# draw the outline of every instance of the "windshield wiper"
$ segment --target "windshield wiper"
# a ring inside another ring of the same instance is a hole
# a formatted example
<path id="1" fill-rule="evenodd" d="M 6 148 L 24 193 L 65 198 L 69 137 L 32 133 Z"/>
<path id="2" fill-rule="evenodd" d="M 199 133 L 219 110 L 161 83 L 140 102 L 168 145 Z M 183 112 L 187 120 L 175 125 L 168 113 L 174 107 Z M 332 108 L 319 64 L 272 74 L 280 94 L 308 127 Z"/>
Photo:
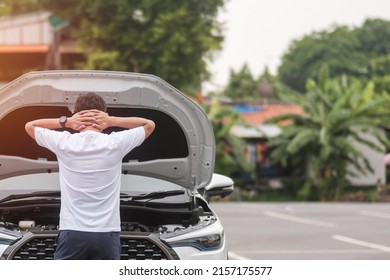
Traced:
<path id="1" fill-rule="evenodd" d="M 124 199 L 128 198 L 130 201 L 139 200 L 149 199 L 150 200 L 163 198 L 168 197 L 181 195 L 185 193 L 184 190 L 173 190 L 171 191 L 163 191 L 147 193 L 148 194 L 134 195 L 136 196 L 125 194 L 121 194 L 120 198 L 123 199 Z"/>
<path id="2" fill-rule="evenodd" d="M 18 194 L 10 195 L 0 200 L 0 204 L 6 202 L 14 200 L 22 199 L 26 198 L 39 197 L 60 197 L 60 191 L 39 191 L 41 192 L 37 192 L 22 194 Z"/>
<path id="3" fill-rule="evenodd" d="M 184 190 L 174 190 L 172 191 L 165 191 L 153 192 L 134 196 L 125 194 L 121 194 L 119 198 L 124 199 L 129 198 L 129 200 L 137 200 L 150 199 L 150 200 L 168 197 L 181 195 L 185 193 Z M 0 204 L 9 201 L 22 199 L 36 197 L 60 197 L 60 191 L 39 191 L 41 192 L 37 192 L 22 194 L 16 194 L 10 195 L 0 200 Z"/>

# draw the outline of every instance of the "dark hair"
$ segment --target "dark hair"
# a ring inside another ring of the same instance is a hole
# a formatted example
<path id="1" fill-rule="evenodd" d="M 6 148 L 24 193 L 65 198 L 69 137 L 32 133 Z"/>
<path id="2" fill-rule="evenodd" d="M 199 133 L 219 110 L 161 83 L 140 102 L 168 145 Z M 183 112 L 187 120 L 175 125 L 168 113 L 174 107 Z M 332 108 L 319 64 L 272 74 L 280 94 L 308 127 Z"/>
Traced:
<path id="1" fill-rule="evenodd" d="M 85 110 L 96 109 L 105 112 L 106 110 L 106 103 L 102 97 L 97 94 L 92 92 L 88 92 L 87 94 L 81 94 L 76 101 L 75 108 L 75 113 Z"/>

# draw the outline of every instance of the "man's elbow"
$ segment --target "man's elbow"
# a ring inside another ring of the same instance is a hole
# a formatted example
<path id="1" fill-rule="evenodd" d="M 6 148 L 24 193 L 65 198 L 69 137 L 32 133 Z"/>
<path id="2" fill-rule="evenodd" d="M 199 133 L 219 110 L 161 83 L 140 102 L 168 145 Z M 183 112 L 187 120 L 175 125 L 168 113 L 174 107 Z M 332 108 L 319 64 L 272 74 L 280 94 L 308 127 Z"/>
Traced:
<path id="1" fill-rule="evenodd" d="M 26 122 L 25 129 L 26 131 L 29 136 L 35 140 L 35 126 L 31 123 L 33 122 L 28 122 L 27 124 Z"/>
<path id="2" fill-rule="evenodd" d="M 148 123 L 144 126 L 145 132 L 145 139 L 149 137 L 153 132 L 155 128 L 155 124 L 152 120 L 148 120 Z"/>

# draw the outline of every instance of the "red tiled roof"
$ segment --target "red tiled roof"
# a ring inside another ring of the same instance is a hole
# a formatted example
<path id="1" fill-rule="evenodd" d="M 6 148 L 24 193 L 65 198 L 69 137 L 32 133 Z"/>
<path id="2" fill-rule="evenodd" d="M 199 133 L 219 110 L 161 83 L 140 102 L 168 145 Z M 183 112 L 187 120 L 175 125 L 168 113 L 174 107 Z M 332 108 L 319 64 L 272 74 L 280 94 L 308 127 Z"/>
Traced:
<path id="1" fill-rule="evenodd" d="M 243 118 L 245 122 L 251 125 L 256 125 L 261 124 L 273 117 L 284 114 L 291 113 L 300 114 L 300 115 L 304 113 L 300 106 L 294 105 L 270 105 L 266 107 L 261 107 L 261 111 L 260 112 L 248 113 L 242 113 L 240 114 L 242 118 Z"/>
<path id="2" fill-rule="evenodd" d="M 0 45 L 0 53 L 44 53 L 48 52 L 49 48 L 49 46 L 47 45 Z"/>
<path id="3" fill-rule="evenodd" d="M 196 92 L 195 95 L 192 95 L 184 93 L 185 95 L 195 103 L 199 105 L 201 104 L 205 104 L 205 99 L 201 92 Z"/>

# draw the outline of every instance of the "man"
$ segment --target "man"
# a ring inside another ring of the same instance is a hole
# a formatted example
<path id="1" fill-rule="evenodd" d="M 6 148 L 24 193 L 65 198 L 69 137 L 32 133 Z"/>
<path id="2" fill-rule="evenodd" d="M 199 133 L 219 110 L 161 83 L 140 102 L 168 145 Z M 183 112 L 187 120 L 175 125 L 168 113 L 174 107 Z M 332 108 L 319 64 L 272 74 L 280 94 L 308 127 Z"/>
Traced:
<path id="1" fill-rule="evenodd" d="M 140 145 L 153 132 L 155 125 L 153 121 L 147 119 L 135 117 L 117 117 L 109 116 L 106 112 L 106 103 L 102 97 L 94 93 L 81 94 L 76 102 L 74 115 L 69 118 L 41 119 L 28 122 L 25 126 L 26 132 L 40 145 L 50 150 L 56 154 L 59 165 L 59 176 L 61 192 L 60 229 L 54 259 L 120 259 L 120 187 L 121 167 L 123 157 L 134 148 Z M 101 133 L 105 129 L 112 126 L 126 128 L 126 130 L 109 134 Z M 70 128 L 79 132 L 72 134 L 67 131 L 55 131 L 61 128 Z"/>

